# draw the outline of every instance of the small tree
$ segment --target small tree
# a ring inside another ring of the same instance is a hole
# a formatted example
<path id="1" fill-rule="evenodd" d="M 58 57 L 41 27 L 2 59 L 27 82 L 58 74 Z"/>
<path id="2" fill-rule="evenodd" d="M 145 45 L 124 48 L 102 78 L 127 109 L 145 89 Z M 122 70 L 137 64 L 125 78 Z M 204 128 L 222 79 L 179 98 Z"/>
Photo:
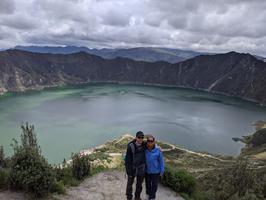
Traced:
<path id="1" fill-rule="evenodd" d="M 84 178 L 89 175 L 90 175 L 90 168 L 89 157 L 87 156 L 82 156 L 78 154 L 74 154 L 73 156 L 72 154 L 72 164 L 71 169 L 72 167 L 72 173 L 75 178 L 79 180 L 83 179 Z"/>
<path id="2" fill-rule="evenodd" d="M 34 131 L 34 125 L 29 125 L 27 122 L 24 126 L 22 123 L 21 127 L 22 131 L 21 138 L 21 146 L 25 148 L 29 148 L 36 149 L 39 153 L 41 152 L 40 147 L 38 144 L 36 135 Z"/>
<path id="3" fill-rule="evenodd" d="M 4 165 L 5 157 L 4 153 L 4 149 L 3 146 L 0 146 L 0 167 L 3 167 Z"/>
<path id="4" fill-rule="evenodd" d="M 62 164 L 64 168 L 67 164 L 67 162 L 65 158 L 64 157 Z"/>
<path id="5" fill-rule="evenodd" d="M 36 136 L 34 132 L 34 126 L 29 126 L 27 122 L 26 125 L 22 125 L 21 144 L 19 144 L 15 139 L 13 145 L 14 150 L 14 154 L 11 159 L 11 175 L 10 179 L 12 188 L 23 189 L 29 192 L 33 192 L 37 196 L 43 196 L 50 192 L 55 182 L 55 175 L 54 171 L 51 166 L 47 161 L 41 154 L 40 148 L 38 144 Z"/>

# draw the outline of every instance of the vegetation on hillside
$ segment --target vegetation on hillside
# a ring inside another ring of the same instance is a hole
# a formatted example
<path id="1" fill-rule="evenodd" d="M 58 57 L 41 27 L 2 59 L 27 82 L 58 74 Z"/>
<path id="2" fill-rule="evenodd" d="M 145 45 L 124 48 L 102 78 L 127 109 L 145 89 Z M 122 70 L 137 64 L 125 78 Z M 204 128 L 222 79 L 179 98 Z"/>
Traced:
<path id="1" fill-rule="evenodd" d="M 10 159 L 4 157 L 4 152 L 3 147 L 0 147 L 0 188 L 11 188 L 17 190 L 22 190 L 33 195 L 35 197 L 40 197 L 47 196 L 49 193 L 54 192 L 63 193 L 65 190 L 65 186 L 72 185 L 78 185 L 82 179 L 90 175 L 90 165 L 88 157 L 77 154 L 73 154 L 72 160 L 71 164 L 63 167 L 55 167 L 51 166 L 41 153 L 41 149 L 38 143 L 36 135 L 34 131 L 34 126 L 29 125 L 27 124 L 21 126 L 22 130 L 21 138 L 20 142 L 13 140 L 13 147 L 14 153 Z"/>
<path id="2" fill-rule="evenodd" d="M 266 162 L 266 122 L 262 121 L 258 121 L 253 124 L 254 125 L 256 129 L 255 133 L 245 136 L 244 136 L 241 138 L 233 138 L 234 141 L 239 141 L 245 143 L 246 145 L 241 151 L 241 157 L 252 157 L 259 160 L 265 160 Z"/>
<path id="3" fill-rule="evenodd" d="M 206 153 L 202 153 L 194 152 L 161 142 L 157 143 L 162 147 L 165 161 L 167 165 L 165 175 L 162 180 L 163 183 L 174 190 L 180 193 L 185 198 L 191 200 L 234 200 L 238 199 L 253 200 L 260 200 L 265 199 L 266 184 L 266 166 L 264 161 L 241 157 L 237 158 L 229 156 L 213 155 Z M 115 153 L 120 153 L 116 155 L 122 159 L 128 142 L 134 138 L 129 135 L 127 135 L 117 140 L 109 141 L 100 147 L 95 149 L 96 152 L 100 152 L 111 155 Z"/>
<path id="4" fill-rule="evenodd" d="M 55 183 L 56 179 L 55 178 L 54 172 L 51 165 L 47 161 L 41 154 L 40 148 L 38 145 L 36 136 L 34 133 L 34 126 L 30 126 L 29 127 L 27 123 L 26 126 L 22 125 L 23 132 L 21 136 L 21 144 L 14 140 L 13 149 L 14 147 L 14 154 L 11 159 L 10 174 L 10 186 L 15 189 L 22 189 L 28 192 L 32 192 L 36 196 L 44 196 L 50 192 L 52 187 Z"/>
<path id="5" fill-rule="evenodd" d="M 162 183 L 183 196 L 186 200 L 234 200 L 238 199 L 243 200 L 262 200 L 266 198 L 266 164 L 264 159 L 259 159 L 253 155 L 264 157 L 265 149 L 263 151 L 264 144 L 255 145 L 249 148 L 249 156 L 241 154 L 238 158 L 227 156 L 212 155 L 207 153 L 193 152 L 162 142 L 158 142 L 162 149 L 166 165 L 165 175 L 162 178 Z M 0 188 L 8 188 L 21 189 L 25 191 L 30 192 L 37 197 L 41 197 L 53 192 L 64 193 L 67 186 L 77 186 L 85 178 L 106 169 L 117 169 L 124 170 L 123 162 L 126 149 L 128 142 L 134 138 L 130 135 L 126 135 L 116 140 L 109 141 L 99 147 L 72 155 L 72 159 L 69 161 L 64 160 L 61 166 L 52 167 L 42 155 L 34 131 L 34 127 L 27 124 L 21 126 L 22 132 L 20 143 L 14 140 L 13 144 L 14 154 L 11 158 L 5 158 L 4 149 L 0 146 Z M 260 141 L 264 136 L 265 127 L 262 126 L 255 134 L 249 137 L 251 141 Z M 263 148 L 258 155 L 257 148 Z"/>

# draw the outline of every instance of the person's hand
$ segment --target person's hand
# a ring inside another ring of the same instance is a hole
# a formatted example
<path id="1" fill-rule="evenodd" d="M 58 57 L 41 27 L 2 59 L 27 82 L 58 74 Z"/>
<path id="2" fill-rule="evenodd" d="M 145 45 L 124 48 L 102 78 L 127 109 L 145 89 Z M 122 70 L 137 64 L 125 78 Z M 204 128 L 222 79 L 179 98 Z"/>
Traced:
<path id="1" fill-rule="evenodd" d="M 161 172 L 160 175 L 162 178 L 164 173 L 162 172 Z"/>

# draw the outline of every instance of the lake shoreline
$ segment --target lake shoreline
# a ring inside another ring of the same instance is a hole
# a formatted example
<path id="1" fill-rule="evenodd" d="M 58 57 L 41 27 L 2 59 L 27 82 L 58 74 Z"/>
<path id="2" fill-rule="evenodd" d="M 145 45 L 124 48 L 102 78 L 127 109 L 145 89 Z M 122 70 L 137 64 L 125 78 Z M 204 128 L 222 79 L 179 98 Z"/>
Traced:
<path id="1" fill-rule="evenodd" d="M 253 99 L 246 98 L 238 96 L 231 95 L 227 93 L 214 91 L 202 88 L 198 88 L 185 86 L 169 85 L 162 84 L 148 83 L 130 82 L 104 81 L 90 81 L 86 82 L 82 82 L 74 83 L 67 84 L 69 83 L 65 83 L 54 85 L 41 86 L 28 88 L 23 88 L 23 90 L 13 91 L 9 91 L 4 88 L 0 89 L 0 97 L 3 96 L 7 93 L 20 93 L 32 91 L 41 91 L 47 89 L 54 89 L 59 88 L 63 86 L 69 87 L 74 86 L 80 86 L 94 84 L 113 84 L 124 85 L 143 86 L 162 87 L 168 88 L 181 89 L 186 89 L 190 90 L 197 91 L 205 92 L 209 94 L 220 95 L 227 97 L 235 98 L 238 99 L 251 103 L 253 103 L 261 107 L 266 107 L 266 104 L 264 104 Z"/>

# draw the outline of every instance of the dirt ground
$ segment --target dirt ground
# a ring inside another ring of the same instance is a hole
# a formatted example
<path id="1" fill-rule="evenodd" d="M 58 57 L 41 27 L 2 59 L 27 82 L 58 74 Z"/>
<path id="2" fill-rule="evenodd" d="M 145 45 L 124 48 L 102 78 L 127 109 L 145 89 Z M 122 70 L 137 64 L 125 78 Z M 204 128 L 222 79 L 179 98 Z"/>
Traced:
<path id="1" fill-rule="evenodd" d="M 126 199 L 125 193 L 126 185 L 126 180 L 125 176 L 122 172 L 116 171 L 106 172 L 97 174 L 97 175 L 87 179 L 78 187 L 73 187 L 68 189 L 66 195 L 59 195 L 55 196 L 56 199 L 65 200 L 75 199 L 76 200 L 121 200 Z M 183 200 L 183 198 L 179 197 L 176 193 L 166 188 L 161 185 L 160 184 L 157 193 L 157 200 Z M 145 200 L 145 186 L 144 182 L 143 185 L 142 200 Z"/>
<path id="2" fill-rule="evenodd" d="M 125 173 L 118 171 L 110 171 L 106 172 L 100 173 L 90 178 L 86 179 L 77 187 L 71 187 L 67 189 L 66 194 L 62 195 L 54 195 L 48 198 L 50 200 L 126 200 L 125 192 L 126 186 L 126 182 Z M 174 192 L 163 186 L 160 184 L 157 193 L 157 200 L 184 200 Z M 0 191 L 0 200 L 27 200 L 32 199 L 26 194 L 19 192 L 15 192 L 8 190 Z M 142 200 L 146 200 L 145 189 L 145 185 L 143 182 Z"/>
<path id="3" fill-rule="evenodd" d="M 0 189 L 0 200 L 26 200 L 30 199 L 30 196 L 21 192 L 16 192 L 9 190 L 5 190 L 1 191 Z"/>

